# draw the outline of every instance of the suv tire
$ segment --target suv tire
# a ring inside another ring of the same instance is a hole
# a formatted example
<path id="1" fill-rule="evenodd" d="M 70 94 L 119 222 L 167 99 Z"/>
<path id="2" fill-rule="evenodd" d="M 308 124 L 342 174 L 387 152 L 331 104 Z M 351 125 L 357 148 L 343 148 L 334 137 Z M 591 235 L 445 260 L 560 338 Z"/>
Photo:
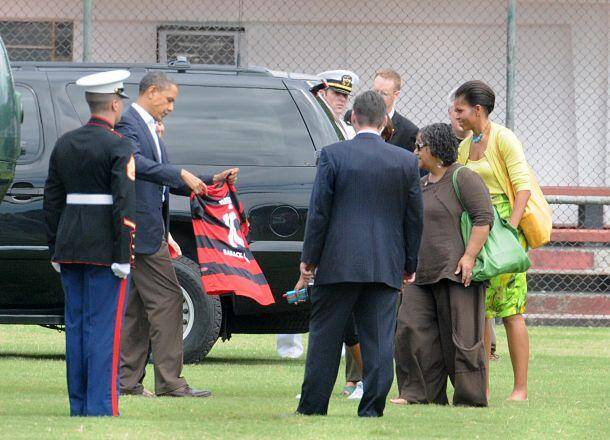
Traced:
<path id="1" fill-rule="evenodd" d="M 201 282 L 199 265 L 186 257 L 182 256 L 172 261 L 184 297 L 183 310 L 183 323 L 184 363 L 196 363 L 201 361 L 209 352 L 218 338 L 221 326 L 222 316 L 220 297 L 207 295 L 203 289 Z"/>

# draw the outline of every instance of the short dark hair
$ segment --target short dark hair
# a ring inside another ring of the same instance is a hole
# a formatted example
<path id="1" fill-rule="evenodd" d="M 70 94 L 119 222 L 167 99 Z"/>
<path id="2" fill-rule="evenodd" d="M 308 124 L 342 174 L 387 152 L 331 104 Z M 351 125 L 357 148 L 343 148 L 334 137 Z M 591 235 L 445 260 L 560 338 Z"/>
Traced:
<path id="1" fill-rule="evenodd" d="M 480 105 L 485 109 L 487 115 L 491 114 L 495 105 L 495 94 L 489 85 L 479 80 L 475 80 L 473 81 L 469 81 L 461 85 L 454 93 L 455 99 L 462 98 L 471 106 Z"/>
<path id="2" fill-rule="evenodd" d="M 379 127 L 383 124 L 386 113 L 386 107 L 382 96 L 375 91 L 369 90 L 360 94 L 355 98 L 353 106 L 353 113 L 359 125 L 364 126 L 368 126 Z"/>
<path id="3" fill-rule="evenodd" d="M 452 130 L 451 125 L 444 123 L 435 123 L 424 127 L 419 130 L 420 135 L 424 145 L 429 147 L 431 155 L 441 160 L 444 166 L 449 166 L 456 162 L 458 154 L 458 147 L 459 143 Z"/>
<path id="4" fill-rule="evenodd" d="M 176 85 L 176 82 L 170 78 L 163 72 L 149 72 L 142 78 L 139 84 L 139 94 L 142 94 L 152 86 L 156 86 L 160 90 L 164 90 L 168 88 L 173 85 Z"/>
<path id="5" fill-rule="evenodd" d="M 91 114 L 96 114 L 105 111 L 110 110 L 110 105 L 112 101 L 117 99 L 121 99 L 119 95 L 111 93 L 97 93 L 85 92 L 85 99 L 89 106 Z"/>

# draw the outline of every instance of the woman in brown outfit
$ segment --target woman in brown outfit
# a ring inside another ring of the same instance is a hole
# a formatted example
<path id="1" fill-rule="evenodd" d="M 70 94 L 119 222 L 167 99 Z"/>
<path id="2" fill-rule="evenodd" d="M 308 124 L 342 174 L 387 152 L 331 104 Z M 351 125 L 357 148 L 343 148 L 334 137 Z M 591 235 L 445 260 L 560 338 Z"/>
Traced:
<path id="1" fill-rule="evenodd" d="M 395 404 L 416 403 L 448 404 L 446 392 L 448 377 L 454 386 L 453 405 L 487 406 L 485 370 L 485 351 L 483 342 L 485 310 L 485 297 L 482 284 L 470 282 L 475 259 L 486 240 L 494 220 L 490 196 L 482 180 L 475 172 L 456 164 L 458 144 L 449 124 L 434 124 L 422 128 L 418 134 L 415 152 L 419 159 L 419 166 L 429 172 L 421 181 L 424 203 L 424 226 L 415 281 L 405 287 L 398 315 L 395 348 L 396 370 L 400 397 L 390 401 Z M 462 201 L 474 225 L 470 241 L 464 246 L 460 230 L 460 219 L 463 209 L 455 193 L 452 181 L 453 172 L 461 168 L 456 180 L 462 195 Z"/>

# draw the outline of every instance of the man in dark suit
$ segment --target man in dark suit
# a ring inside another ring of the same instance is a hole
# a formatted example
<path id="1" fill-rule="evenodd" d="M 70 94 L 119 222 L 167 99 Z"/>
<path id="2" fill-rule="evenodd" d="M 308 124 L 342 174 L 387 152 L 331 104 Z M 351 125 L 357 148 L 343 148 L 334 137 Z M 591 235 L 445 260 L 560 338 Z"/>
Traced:
<path id="1" fill-rule="evenodd" d="M 120 383 L 121 393 L 153 397 L 152 393 L 144 389 L 142 383 L 148 358 L 149 345 L 152 350 L 155 375 L 155 393 L 160 396 L 183 397 L 206 397 L 212 394 L 208 391 L 193 390 L 181 375 L 183 364 L 182 313 L 183 297 L 171 261 L 168 245 L 169 223 L 169 192 L 189 197 L 191 192 L 200 193 L 206 192 L 206 185 L 203 180 L 189 172 L 169 164 L 164 142 L 158 135 L 158 125 L 167 114 L 171 113 L 178 93 L 178 86 L 162 72 L 150 72 L 140 82 L 138 99 L 124 114 L 116 130 L 132 142 L 134 150 L 136 179 L 136 216 L 137 230 L 135 242 L 136 262 L 132 277 L 131 292 L 127 304 L 121 341 L 121 366 Z M 214 183 L 226 179 L 234 181 L 238 170 L 233 168 L 206 180 Z"/>
<path id="2" fill-rule="evenodd" d="M 297 413 L 307 415 L 326 415 L 339 364 L 345 326 L 350 313 L 354 313 L 360 342 L 364 367 L 364 394 L 358 409 L 358 416 L 382 417 L 387 395 L 393 380 L 393 361 L 392 344 L 395 328 L 397 296 L 404 282 L 413 280 L 417 265 L 417 257 L 422 231 L 422 198 L 416 157 L 409 152 L 386 143 L 380 138 L 379 133 L 387 118 L 385 105 L 381 96 L 372 90 L 357 96 L 353 106 L 352 123 L 358 133 L 354 139 L 327 146 L 322 150 L 310 203 L 300 268 L 301 274 L 295 290 L 305 287 L 315 274 L 315 282 L 311 295 L 312 308 L 310 320 L 309 341 L 304 381 Z"/>
<path id="3" fill-rule="evenodd" d="M 382 95 L 387 108 L 387 112 L 394 126 L 394 132 L 388 143 L 407 149 L 413 153 L 415 146 L 415 139 L 418 132 L 418 127 L 408 119 L 398 113 L 395 109 L 395 104 L 400 95 L 402 86 L 402 81 L 400 75 L 395 71 L 391 69 L 380 69 L 376 71 L 373 84 L 373 89 Z"/>

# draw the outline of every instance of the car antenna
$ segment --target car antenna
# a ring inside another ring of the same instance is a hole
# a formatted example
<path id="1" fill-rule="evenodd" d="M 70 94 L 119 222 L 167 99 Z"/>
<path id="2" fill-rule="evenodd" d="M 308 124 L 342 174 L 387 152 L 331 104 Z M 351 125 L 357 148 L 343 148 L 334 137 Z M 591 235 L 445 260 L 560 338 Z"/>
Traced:
<path id="1" fill-rule="evenodd" d="M 168 66 L 174 68 L 176 68 L 178 73 L 185 73 L 186 71 L 187 70 L 191 68 L 191 66 L 186 56 L 182 55 L 178 55 L 175 59 L 168 62 Z"/>

